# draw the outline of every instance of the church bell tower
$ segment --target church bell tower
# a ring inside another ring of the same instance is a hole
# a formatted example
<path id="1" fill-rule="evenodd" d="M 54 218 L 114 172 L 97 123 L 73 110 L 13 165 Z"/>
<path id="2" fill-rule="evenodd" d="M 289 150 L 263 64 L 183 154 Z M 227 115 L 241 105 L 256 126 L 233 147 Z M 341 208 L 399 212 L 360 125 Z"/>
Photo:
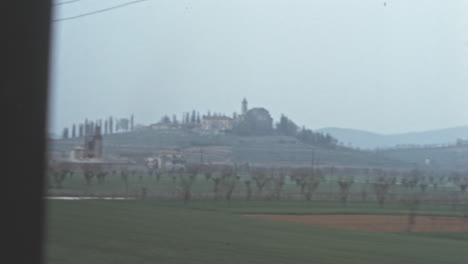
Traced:
<path id="1" fill-rule="evenodd" d="M 242 112 L 241 110 L 242 115 L 245 115 L 247 112 L 248 108 L 248 104 L 246 98 L 244 98 L 242 102 Z"/>

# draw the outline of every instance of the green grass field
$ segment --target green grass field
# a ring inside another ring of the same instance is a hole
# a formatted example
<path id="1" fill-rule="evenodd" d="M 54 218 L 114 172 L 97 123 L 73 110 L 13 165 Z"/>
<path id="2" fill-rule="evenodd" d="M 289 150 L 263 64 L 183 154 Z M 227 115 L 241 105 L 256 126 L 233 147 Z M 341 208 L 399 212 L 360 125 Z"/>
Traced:
<path id="1" fill-rule="evenodd" d="M 253 201 L 235 200 L 229 205 L 224 201 L 194 201 L 186 205 L 179 201 L 136 200 L 128 201 L 115 201 L 93 200 L 71 201 L 52 200 L 48 202 L 46 250 L 46 263 L 233 263 L 386 263 L 468 263 L 468 233 L 378 233 L 312 226 L 246 218 L 239 215 L 241 213 L 279 213 L 320 214 L 355 213 L 370 214 L 406 214 L 405 210 L 396 204 L 390 204 L 381 209 L 375 205 L 352 203 L 345 208 L 335 202 L 275 201 Z M 419 214 L 448 215 L 460 215 L 448 206 L 438 205 L 423 205 Z"/>

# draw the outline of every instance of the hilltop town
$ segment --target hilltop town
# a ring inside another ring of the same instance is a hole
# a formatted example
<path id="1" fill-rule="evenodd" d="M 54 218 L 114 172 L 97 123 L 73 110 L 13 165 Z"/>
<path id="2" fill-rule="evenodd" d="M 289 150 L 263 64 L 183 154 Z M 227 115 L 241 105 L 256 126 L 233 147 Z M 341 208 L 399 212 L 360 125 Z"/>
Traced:
<path id="1" fill-rule="evenodd" d="M 336 147 L 339 141 L 327 134 L 316 133 L 311 130 L 304 127 L 300 127 L 285 115 L 281 115 L 279 121 L 275 124 L 268 110 L 262 107 L 249 108 L 247 99 L 245 97 L 241 103 L 240 113 L 235 112 L 230 116 L 224 114 L 207 112 L 201 115 L 197 110 L 183 114 L 179 121 L 176 115 L 169 116 L 166 113 L 158 122 L 147 125 L 134 125 L 134 118 L 133 114 L 128 118 L 116 118 L 110 117 L 93 121 L 86 119 L 84 123 L 80 124 L 75 124 L 70 128 L 63 128 L 62 139 L 82 138 L 91 135 L 98 134 L 107 135 L 151 130 L 165 132 L 191 132 L 201 135 L 226 135 L 249 136 L 288 136 L 293 137 L 302 142 L 309 144 L 325 147 Z"/>

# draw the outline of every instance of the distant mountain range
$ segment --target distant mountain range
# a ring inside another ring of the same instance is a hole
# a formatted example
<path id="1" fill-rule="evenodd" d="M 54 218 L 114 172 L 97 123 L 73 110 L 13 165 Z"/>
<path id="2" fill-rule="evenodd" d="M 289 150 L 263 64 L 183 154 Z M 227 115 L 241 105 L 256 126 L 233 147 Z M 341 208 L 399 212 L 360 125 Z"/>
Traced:
<path id="1" fill-rule="evenodd" d="M 398 145 L 438 145 L 455 144 L 457 139 L 468 139 L 468 126 L 460 126 L 451 128 L 425 131 L 396 134 L 380 134 L 361 130 L 331 127 L 315 130 L 318 132 L 327 133 L 336 138 L 340 142 L 347 146 L 359 147 L 364 149 L 383 148 L 394 147 Z"/>

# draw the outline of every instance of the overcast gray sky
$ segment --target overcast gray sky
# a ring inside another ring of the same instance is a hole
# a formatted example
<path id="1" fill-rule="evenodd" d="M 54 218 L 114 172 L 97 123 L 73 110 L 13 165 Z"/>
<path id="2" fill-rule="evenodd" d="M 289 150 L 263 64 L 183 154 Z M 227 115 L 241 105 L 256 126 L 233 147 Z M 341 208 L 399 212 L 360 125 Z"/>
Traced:
<path id="1" fill-rule="evenodd" d="M 147 124 L 158 121 L 163 114 L 179 114 L 193 109 L 231 114 L 235 111 L 240 112 L 240 101 L 246 96 L 250 107 L 266 107 L 276 121 L 282 112 L 299 124 L 314 129 L 331 126 L 362 129 L 383 133 L 392 133 L 468 125 L 468 0 L 306 0 L 302 1 L 286 0 L 150 0 L 122 8 L 77 19 L 53 23 L 50 117 L 50 129 L 57 133 L 64 127 L 88 118 L 95 119 L 110 116 L 124 117 L 134 113 L 136 123 Z M 100 1 L 82 0 L 56 7 L 54 17 L 63 18 L 117 5 L 127 0 L 106 0 Z"/>

